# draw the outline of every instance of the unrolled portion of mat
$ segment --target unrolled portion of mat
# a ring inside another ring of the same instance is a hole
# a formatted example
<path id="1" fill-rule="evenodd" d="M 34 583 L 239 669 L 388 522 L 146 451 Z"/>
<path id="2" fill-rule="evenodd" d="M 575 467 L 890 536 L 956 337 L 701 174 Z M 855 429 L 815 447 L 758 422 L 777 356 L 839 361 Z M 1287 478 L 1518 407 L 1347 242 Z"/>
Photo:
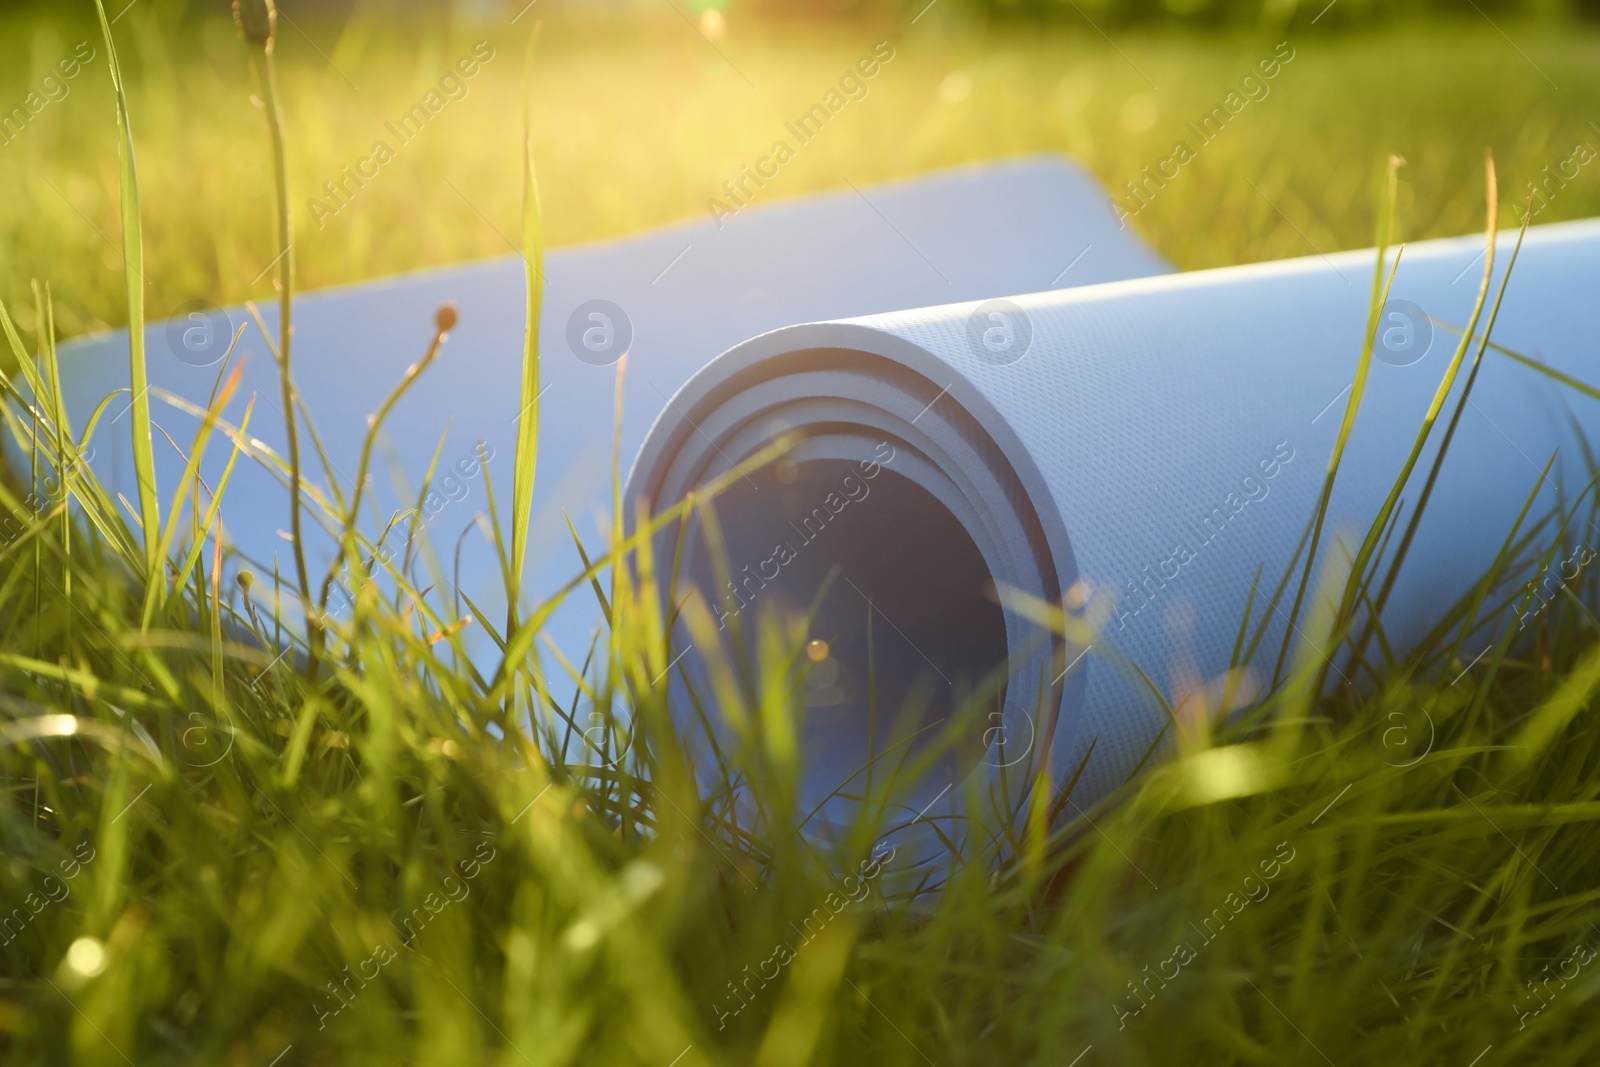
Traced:
<path id="1" fill-rule="evenodd" d="M 1366 333 L 1375 251 L 1108 284 L 788 328 L 749 340 L 707 365 L 667 404 L 638 455 L 626 492 L 660 510 L 790 434 L 803 441 L 788 460 L 733 480 L 714 504 L 728 572 L 720 574 L 699 523 L 688 529 L 684 566 L 723 629 L 773 608 L 811 615 L 810 636 L 827 644 L 807 682 L 811 797 L 824 795 L 909 731 L 930 727 L 999 666 L 1009 678 L 1003 696 L 906 810 L 937 800 L 951 784 L 1045 765 L 1059 782 L 1093 752 L 1073 800 L 1084 805 L 1123 782 L 1169 723 L 1150 688 L 1189 715 L 1227 668 L 1246 608 L 1266 618 L 1266 635 L 1245 690 L 1270 680 L 1289 605 L 1266 606 L 1312 518 Z M 1597 403 L 1491 348 L 1484 362 L 1383 623 L 1396 642 L 1412 641 L 1488 568 L 1553 452 L 1558 460 L 1536 507 L 1552 505 L 1558 477 L 1575 490 L 1589 477 L 1573 427 L 1600 427 Z M 1382 318 L 1365 398 L 1338 477 L 1320 562 L 1354 553 L 1402 465 L 1471 312 L 1482 268 L 1482 240 L 1458 238 L 1407 247 Z M 1593 341 L 1600 333 L 1600 222 L 1537 227 L 1528 235 L 1493 333 L 1496 343 L 1580 379 L 1594 380 Z M 1067 607 L 1113 603 L 1096 638 L 1081 645 L 1057 639 L 995 601 L 994 586 Z M 1328 648 L 1331 684 L 1357 683 L 1347 658 Z M 1435 453 L 1430 445 L 1405 496 L 1413 503 Z M 894 733 L 888 718 L 902 703 L 922 710 Z M 1500 243 L 1495 285 L 1512 243 Z"/>
<path id="2" fill-rule="evenodd" d="M 566 526 L 567 515 L 594 554 L 603 554 L 610 514 L 616 366 L 626 353 L 620 460 L 626 465 L 667 400 L 712 357 L 751 336 L 793 323 L 1162 273 L 1170 269 L 1128 230 L 1120 230 L 1097 183 L 1065 158 L 1039 157 L 975 166 L 812 197 L 750 204 L 731 217 L 699 219 L 616 241 L 551 251 L 546 264 L 540 345 L 539 456 L 524 593 L 532 605 L 555 593 L 584 567 Z M 449 600 L 457 589 L 492 618 L 504 617 L 503 586 L 493 552 L 473 527 L 488 505 L 487 479 L 492 478 L 503 530 L 509 527 L 511 457 L 518 427 L 526 293 L 522 259 L 516 255 L 304 295 L 295 302 L 293 364 L 297 386 L 336 479 L 354 476 L 368 417 L 426 347 L 437 306 L 456 302 L 460 317 L 437 361 L 391 414 L 368 496 L 379 519 L 362 527 L 374 539 L 391 513 L 416 506 L 418 487 L 446 433 L 422 522 L 439 567 L 418 574 Z M 282 455 L 286 441 L 274 360 L 246 309 L 186 305 L 146 330 L 153 419 L 179 442 L 191 440 L 196 421 L 164 397 L 205 405 L 233 330 L 246 327 L 234 359 L 247 358 L 240 397 L 258 397 L 250 433 Z M 279 478 L 253 462 L 239 462 L 222 509 L 228 566 L 290 575 L 288 494 Z M 128 386 L 127 337 L 119 332 L 62 346 L 69 410 L 80 430 L 105 395 Z M 113 403 L 95 429 L 93 468 L 107 485 L 135 498 L 125 397 Z M 605 619 L 593 598 L 575 594 L 546 630 L 577 664 Z M 307 561 L 318 575 L 334 557 L 333 538 L 308 514 Z M 164 496 L 178 483 L 185 461 L 156 433 L 157 477 Z M 479 626 L 462 633 L 473 656 L 493 664 L 497 648 Z M 301 423 L 307 477 L 320 486 L 327 478 Z M 268 330 L 276 331 L 276 302 L 264 277 L 259 311 Z M 211 481 L 226 463 L 228 449 L 214 446 L 201 471 Z M 346 593 L 336 586 L 332 610 L 347 611 Z M 490 458 L 486 472 L 478 459 L 481 440 Z"/>

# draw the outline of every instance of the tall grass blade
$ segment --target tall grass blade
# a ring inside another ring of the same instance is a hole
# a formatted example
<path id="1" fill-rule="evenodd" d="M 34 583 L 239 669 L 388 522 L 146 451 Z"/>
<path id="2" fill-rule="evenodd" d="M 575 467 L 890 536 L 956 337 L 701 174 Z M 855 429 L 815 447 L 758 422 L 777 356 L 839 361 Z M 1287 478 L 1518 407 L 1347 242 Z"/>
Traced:
<path id="1" fill-rule="evenodd" d="M 1492 156 L 1485 156 L 1487 211 L 1485 266 L 1470 320 L 1440 382 L 1411 450 L 1380 512 L 1379 522 L 1385 521 L 1409 479 L 1456 378 L 1483 311 L 1492 278 L 1498 222 L 1498 197 L 1496 176 Z M 1419 498 L 1359 637 L 1354 646 L 1355 657 L 1359 658 L 1384 609 L 1424 513 L 1482 363 L 1484 344 L 1480 344 Z M 1354 563 L 1353 578 L 1357 584 L 1364 582 L 1367 562 L 1383 554 L 1372 555 L 1373 536 L 1370 531 Z M 1527 229 L 1529 215 L 1524 222 L 1490 316 L 1491 328 Z M 1351 607 L 1353 593 L 1345 591 L 1344 607 Z"/>
<path id="2" fill-rule="evenodd" d="M 513 478 L 511 526 L 511 548 L 507 587 L 507 636 L 517 631 L 521 575 L 526 553 L 531 514 L 539 426 L 540 366 L 539 335 L 542 306 L 545 242 L 532 147 L 531 101 L 525 103 L 523 149 L 523 183 L 522 246 L 526 283 L 526 315 L 522 379 Z M 538 27 L 529 41 L 527 64 L 530 77 Z"/>
<path id="3" fill-rule="evenodd" d="M 121 194 L 122 251 L 128 314 L 132 446 L 137 487 L 138 513 L 143 533 L 145 577 L 150 584 L 163 581 L 159 547 L 160 519 L 152 443 L 144 331 L 143 249 L 138 182 L 124 85 L 110 26 L 103 0 L 95 1 L 106 49 L 117 113 L 119 174 Z"/>
<path id="4" fill-rule="evenodd" d="M 1359 410 L 1370 368 L 1382 308 L 1399 262 L 1398 254 L 1385 277 L 1385 263 L 1391 237 L 1398 191 L 1398 170 L 1404 161 L 1392 155 L 1387 164 L 1385 187 L 1380 210 L 1378 243 L 1367 325 L 1350 394 L 1330 458 L 1315 514 L 1310 542 L 1272 677 L 1275 688 L 1294 637 L 1305 594 L 1317 557 L 1328 508 L 1340 465 Z"/>

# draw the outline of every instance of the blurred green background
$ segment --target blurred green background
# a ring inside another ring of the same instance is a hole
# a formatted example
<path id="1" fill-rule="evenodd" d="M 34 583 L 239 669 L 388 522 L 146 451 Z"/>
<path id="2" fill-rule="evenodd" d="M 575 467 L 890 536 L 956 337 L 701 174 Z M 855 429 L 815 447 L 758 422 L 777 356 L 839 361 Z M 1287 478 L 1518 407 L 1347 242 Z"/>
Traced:
<path id="1" fill-rule="evenodd" d="M 1586 15 L 1600 0 L 1315 0 L 804 0 L 717 0 L 392 2 L 282 3 L 277 52 L 288 127 L 300 286 L 315 288 L 512 251 L 519 215 L 519 158 L 528 30 L 544 23 L 531 78 L 532 120 L 548 233 L 556 245 L 610 237 L 708 213 L 707 202 L 882 40 L 896 57 L 757 197 L 761 203 L 975 161 L 1038 152 L 1065 152 L 1131 205 L 1124 186 L 1195 138 L 1189 129 L 1283 41 L 1296 57 L 1130 222 L 1161 254 L 1189 269 L 1370 245 L 1375 178 L 1389 152 L 1404 156 L 1403 227 L 1409 238 L 1470 232 L 1482 226 L 1482 150 L 1494 149 L 1507 211 L 1529 181 L 1566 169 L 1539 213 L 1539 222 L 1600 214 L 1599 168 L 1574 157 L 1600 146 L 1600 22 Z M 152 318 L 197 298 L 225 302 L 272 295 L 272 195 L 264 125 L 252 98 L 254 79 L 223 0 L 108 0 L 127 74 L 146 225 L 146 297 Z M 31 326 L 29 279 L 51 282 L 64 335 L 122 322 L 114 114 L 93 5 L 74 1 L 0 6 L 0 137 L 0 295 Z M 386 130 L 481 43 L 493 55 L 406 145 Z M 396 150 L 335 215 L 309 204 L 382 141 Z M 60 67 L 82 44 L 95 58 L 70 79 Z"/>

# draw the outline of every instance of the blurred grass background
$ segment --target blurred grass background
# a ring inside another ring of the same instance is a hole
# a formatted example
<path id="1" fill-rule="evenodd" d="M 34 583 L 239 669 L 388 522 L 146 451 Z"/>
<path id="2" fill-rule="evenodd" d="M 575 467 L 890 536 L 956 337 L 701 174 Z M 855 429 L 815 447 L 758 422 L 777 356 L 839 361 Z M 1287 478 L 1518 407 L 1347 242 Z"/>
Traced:
<path id="1" fill-rule="evenodd" d="M 1113 191 L 1171 154 L 1174 142 L 1282 40 L 1296 58 L 1132 223 L 1159 252 L 1188 269 L 1369 245 L 1378 168 L 1389 151 L 1406 157 L 1401 207 L 1415 238 L 1473 232 L 1482 220 L 1476 185 L 1483 147 L 1494 147 L 1508 204 L 1529 181 L 1600 138 L 1600 25 L 1586 21 L 1582 2 L 1322 3 L 939 0 L 935 3 L 739 2 L 554 3 L 544 0 L 512 24 L 522 3 L 402 3 L 386 0 L 322 6 L 289 0 L 277 55 L 287 118 L 300 286 L 316 288 L 512 251 L 517 230 L 524 37 L 535 18 L 546 23 L 533 81 L 535 143 L 550 241 L 559 245 L 605 238 L 707 213 L 706 202 L 882 39 L 896 56 L 845 111 L 759 194 L 763 202 L 1027 152 L 1065 152 Z M 147 303 L 154 319 L 195 298 L 228 303 L 272 293 L 271 181 L 247 59 L 222 1 L 119 0 L 109 4 L 127 70 L 146 225 Z M 122 323 L 114 114 L 89 6 L 22 3 L 0 9 L 0 115 L 18 105 L 83 40 L 97 56 L 0 149 L 0 294 L 31 330 L 29 281 L 55 262 L 74 264 L 54 284 L 59 331 L 66 336 Z M 481 40 L 495 55 L 413 142 L 402 146 L 385 130 Z M 306 202 L 384 138 L 398 152 L 343 210 L 319 229 Z M 1586 170 L 1548 203 L 1540 222 L 1597 214 L 1600 192 Z"/>

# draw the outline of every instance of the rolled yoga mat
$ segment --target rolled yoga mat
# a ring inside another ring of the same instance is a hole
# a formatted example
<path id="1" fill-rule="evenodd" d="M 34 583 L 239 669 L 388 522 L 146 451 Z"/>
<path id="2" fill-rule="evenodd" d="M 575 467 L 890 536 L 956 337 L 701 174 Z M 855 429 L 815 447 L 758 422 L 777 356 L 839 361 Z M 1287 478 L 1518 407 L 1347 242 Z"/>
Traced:
<path id="1" fill-rule="evenodd" d="M 975 775 L 980 795 L 996 795 L 1004 772 L 1013 798 L 1043 766 L 1059 786 L 1093 750 L 1072 799 L 1083 807 L 1118 786 L 1143 759 L 1168 719 L 1130 664 L 1169 699 L 1226 671 L 1259 567 L 1258 616 L 1312 518 L 1365 336 L 1376 252 L 1365 251 L 1100 285 L 786 328 L 749 340 L 712 360 L 665 406 L 641 449 L 626 491 L 658 512 L 788 436 L 799 441 L 788 460 L 730 478 L 712 505 L 724 545 L 715 550 L 701 521 L 685 532 L 683 572 L 702 591 L 720 643 L 766 611 L 810 621 L 808 636 L 829 646 L 807 680 L 808 799 L 816 802 L 860 772 L 895 741 L 950 714 L 961 693 L 998 667 L 1009 680 L 995 714 L 975 717 L 958 747 L 900 808 L 931 820 L 954 814 Z M 1489 567 L 1551 454 L 1560 454 L 1535 508 L 1551 506 L 1558 478 L 1572 491 L 1589 477 L 1573 429 L 1600 425 L 1595 402 L 1490 349 L 1383 622 L 1396 642 L 1412 641 Z M 1408 246 L 1384 312 L 1364 401 L 1339 473 L 1320 560 L 1355 551 L 1398 473 L 1459 338 L 1444 325 L 1467 323 L 1481 278 L 1483 239 L 1459 238 Z M 1516 263 L 1493 339 L 1583 381 L 1599 378 L 1600 221 L 1533 228 Z M 1097 638 L 1081 646 L 1061 640 L 995 602 L 996 585 L 1054 604 L 1115 600 Z M 1289 601 L 1269 614 L 1256 679 L 1271 675 Z M 1466 374 L 1464 369 L 1404 499 L 1414 503 Z M 1351 681 L 1348 662 L 1327 648 L 1333 685 Z M 918 706 L 921 714 L 891 731 L 895 708 Z M 675 527 L 661 532 L 658 559 L 677 549 Z M 684 661 L 690 684 L 708 682 L 694 655 Z M 1513 242 L 1502 239 L 1494 268 L 1497 286 Z M 868 618 L 876 705 L 869 708 Z"/>
<path id="2" fill-rule="evenodd" d="M 814 673 L 807 796 L 816 799 L 861 765 L 867 754 L 860 657 L 870 596 L 884 708 L 923 683 L 934 698 L 997 666 L 1010 667 L 1005 704 L 946 771 L 1020 780 L 1043 759 L 1059 777 L 1094 749 L 1074 797 L 1084 805 L 1122 781 L 1166 719 L 1126 677 L 1134 663 L 1169 697 L 1184 672 L 1208 680 L 1224 664 L 1258 564 L 1266 582 L 1281 572 L 1313 507 L 1362 338 L 1373 252 L 1177 275 L 1115 221 L 1095 183 L 1065 160 L 1034 158 L 744 210 L 720 227 L 705 219 L 617 242 L 552 252 L 547 263 L 542 348 L 541 453 L 526 595 L 536 603 L 582 570 L 562 513 L 596 549 L 609 500 L 614 361 L 627 350 L 621 457 L 638 456 L 626 493 L 660 508 L 789 429 L 808 433 L 797 462 L 750 474 L 717 502 L 742 592 L 721 609 L 804 604 L 838 566 L 815 625 L 832 652 Z M 352 472 L 367 416 L 425 345 L 435 306 L 453 299 L 462 317 L 439 361 L 392 415 L 385 440 L 405 488 L 378 473 L 370 495 L 380 516 L 408 506 L 444 429 L 440 491 L 427 510 L 445 596 L 459 588 L 493 619 L 504 612 L 491 550 L 469 532 L 454 571 L 453 548 L 487 499 L 471 458 L 484 440 L 504 510 L 517 413 L 523 310 L 522 262 L 512 257 L 308 295 L 297 304 L 294 368 L 334 470 Z M 1594 406 L 1491 351 L 1386 620 L 1394 634 L 1416 633 L 1488 563 L 1546 457 L 1567 438 L 1568 408 L 1588 425 Z M 1360 535 L 1395 473 L 1456 339 L 1428 318 L 1465 323 L 1482 263 L 1476 238 L 1412 245 L 1399 272 L 1362 413 L 1333 502 L 1331 532 Z M 1500 343 L 1587 379 L 1600 229 L 1583 222 L 1532 230 L 1494 334 Z M 147 329 L 152 386 L 203 404 L 240 308 L 201 309 Z M 240 463 L 222 511 L 231 567 L 266 573 L 286 558 L 287 492 L 269 472 Z M 1059 601 L 1078 579 L 1118 605 L 1092 649 L 1051 645 L 986 593 L 991 582 Z M 114 333 L 62 346 L 69 409 L 78 428 L 104 395 L 127 384 L 126 335 Z M 260 398 L 251 434 L 283 451 L 274 365 L 251 324 L 244 335 L 245 387 Z M 131 498 L 126 424 L 114 406 L 94 433 L 96 473 Z M 603 621 L 595 604 L 574 596 L 548 630 L 577 662 Z M 932 821 L 954 800 L 953 774 L 927 781 L 915 799 Z M 154 419 L 182 443 L 194 420 L 158 399 Z M 332 538 L 308 521 L 307 552 L 317 574 L 333 553 Z M 183 464 L 158 436 L 158 481 L 168 492 Z M 691 552 L 690 570 L 717 605 L 707 556 Z M 780 329 L 793 323 L 933 305 L 930 309 Z M 468 651 L 492 662 L 493 642 L 469 626 Z M 1576 485 L 1579 457 L 1568 447 L 1559 466 Z M 213 478 L 227 457 L 215 448 L 203 468 Z"/>

